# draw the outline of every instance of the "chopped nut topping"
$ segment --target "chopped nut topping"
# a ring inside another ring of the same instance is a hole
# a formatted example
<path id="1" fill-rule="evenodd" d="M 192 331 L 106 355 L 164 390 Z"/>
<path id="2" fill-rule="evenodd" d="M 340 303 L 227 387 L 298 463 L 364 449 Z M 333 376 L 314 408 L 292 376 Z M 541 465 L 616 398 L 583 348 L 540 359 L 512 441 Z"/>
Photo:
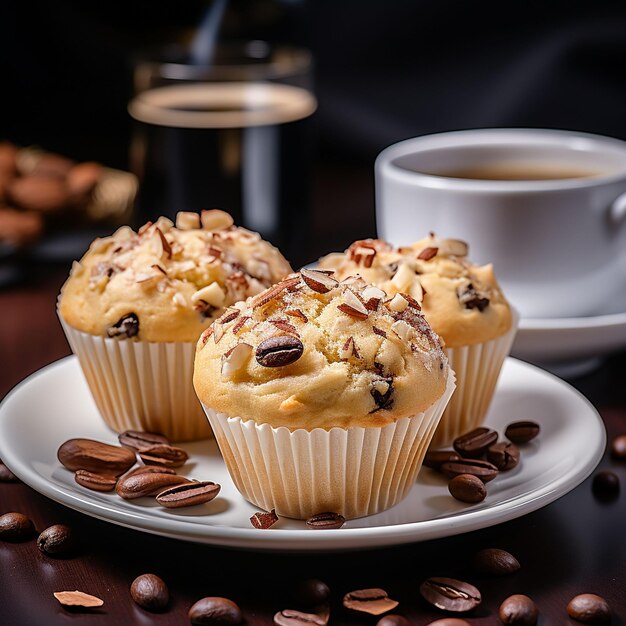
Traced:
<path id="1" fill-rule="evenodd" d="M 148 282 L 158 278 L 162 278 L 162 273 L 158 271 L 154 271 L 150 272 L 140 272 L 135 275 L 135 282 L 140 284 Z"/>
<path id="2" fill-rule="evenodd" d="M 391 329 L 401 340 L 406 341 L 412 333 L 413 329 L 405 320 L 397 320 L 392 324 Z"/>
<path id="3" fill-rule="evenodd" d="M 396 272 L 391 282 L 394 287 L 396 292 L 405 292 L 409 291 L 410 286 L 415 277 L 415 271 L 406 263 L 400 263 Z"/>
<path id="4" fill-rule="evenodd" d="M 344 313 L 352 317 L 363 320 L 368 318 L 368 310 L 355 293 L 349 289 L 345 289 L 343 296 L 344 298 L 344 303 L 340 304 L 337 308 Z"/>
<path id="5" fill-rule="evenodd" d="M 401 312 L 405 310 L 409 305 L 408 301 L 402 294 L 398 293 L 387 303 L 388 308 L 393 311 L 397 312 Z"/>
<path id="6" fill-rule="evenodd" d="M 374 247 L 363 243 L 364 244 L 353 248 L 352 245 L 349 250 L 349 258 L 358 265 L 362 263 L 366 268 L 370 268 L 376 255 L 376 251 Z"/>
<path id="7" fill-rule="evenodd" d="M 174 225 L 172 221 L 168 218 L 164 216 L 160 216 L 155 223 L 155 227 L 161 230 L 164 234 L 168 232 L 172 229 Z"/>
<path id="8" fill-rule="evenodd" d="M 421 303 L 423 302 L 423 298 L 425 294 L 425 290 L 418 279 L 415 279 L 412 283 L 410 287 L 410 292 L 412 297 L 409 302 L 414 308 L 421 309 Z M 407 300 L 411 296 L 406 296 Z"/>
<path id="9" fill-rule="evenodd" d="M 211 231 L 218 230 L 223 230 L 231 227 L 234 223 L 232 216 L 226 212 L 218 209 L 210 209 L 208 210 L 202 210 L 201 213 L 200 219 L 203 229 Z"/>
<path id="10" fill-rule="evenodd" d="M 221 308 L 225 302 L 225 294 L 219 285 L 215 281 L 209 285 L 195 292 L 191 297 L 191 301 L 195 304 L 201 301 L 203 301 L 216 308 Z"/>
<path id="11" fill-rule="evenodd" d="M 316 270 L 302 269 L 301 272 L 301 276 L 303 281 L 309 288 L 318 293 L 324 294 L 337 287 L 338 283 L 335 279 L 329 276 L 324 272 Z"/>
<path id="12" fill-rule="evenodd" d="M 162 258 L 164 257 L 170 259 L 172 256 L 172 250 L 170 245 L 162 231 L 157 227 L 155 227 L 154 232 L 153 240 L 153 244 L 157 258 Z"/>
<path id="13" fill-rule="evenodd" d="M 148 221 L 137 230 L 137 234 L 140 236 L 144 235 L 153 225 L 153 221 Z"/>
<path id="14" fill-rule="evenodd" d="M 365 288 L 361 294 L 361 296 L 365 302 L 371 299 L 376 299 L 380 300 L 386 297 L 387 294 L 381 289 L 374 286 L 370 285 Z"/>
<path id="15" fill-rule="evenodd" d="M 219 343 L 225 332 L 223 326 L 218 320 L 214 321 L 212 325 L 213 329 L 213 335 L 215 344 Z"/>
<path id="16" fill-rule="evenodd" d="M 177 306 L 183 307 L 187 306 L 187 302 L 183 294 L 179 292 L 175 292 L 172 298 L 173 303 Z"/>
<path id="17" fill-rule="evenodd" d="M 234 309 L 228 308 L 225 312 L 218 320 L 222 324 L 226 324 L 232 321 L 237 318 L 240 314 L 240 309 Z"/>
<path id="18" fill-rule="evenodd" d="M 299 274 L 295 276 L 286 278 L 279 283 L 254 297 L 252 301 L 252 307 L 257 308 L 266 304 L 281 295 L 287 288 L 296 285 L 300 280 Z"/>
<path id="19" fill-rule="evenodd" d="M 439 251 L 439 247 L 426 247 L 416 256 L 420 260 L 426 261 L 430 260 L 436 256 Z"/>
<path id="20" fill-rule="evenodd" d="M 298 335 L 297 329 L 291 324 L 285 320 L 268 320 L 270 323 L 280 330 L 289 333 L 293 334 Z"/>
<path id="21" fill-rule="evenodd" d="M 349 360 L 351 357 L 360 358 L 360 355 L 353 337 L 351 335 L 346 341 L 342 347 L 340 351 L 340 358 L 343 360 Z"/>
<path id="22" fill-rule="evenodd" d="M 285 310 L 285 314 L 289 316 L 297 318 L 301 320 L 305 323 L 307 323 L 308 319 L 306 315 L 299 309 L 287 309 L 289 310 Z"/>
<path id="23" fill-rule="evenodd" d="M 206 344 L 209 338 L 213 333 L 213 329 L 214 328 L 210 327 L 203 331 L 201 335 L 202 348 L 206 345 Z"/>
<path id="24" fill-rule="evenodd" d="M 250 517 L 250 521 L 253 527 L 259 529 L 265 530 L 268 529 L 276 523 L 279 519 L 274 508 L 270 512 L 258 512 L 254 514 Z"/>
<path id="25" fill-rule="evenodd" d="M 243 316 L 239 318 L 239 319 L 235 324 L 232 329 L 233 334 L 237 334 L 243 327 L 246 323 L 247 322 L 252 319 L 250 316 Z"/>
<path id="26" fill-rule="evenodd" d="M 440 254 L 448 256 L 455 256 L 464 257 L 468 255 L 469 247 L 467 243 L 461 240 L 453 239 L 444 239 L 439 242 Z"/>
<path id="27" fill-rule="evenodd" d="M 387 332 L 375 326 L 372 326 L 372 329 L 375 334 L 384 338 L 387 338 Z"/>
<path id="28" fill-rule="evenodd" d="M 247 363 L 251 356 L 253 351 L 253 347 L 246 343 L 239 343 L 222 357 L 222 362 L 221 373 L 223 377 L 228 378 L 238 371 Z"/>
<path id="29" fill-rule="evenodd" d="M 157 264 L 152 264 L 151 267 L 153 269 L 157 272 L 159 272 L 164 275 L 167 276 L 167 274 L 166 270 L 159 265 Z"/>
<path id="30" fill-rule="evenodd" d="M 200 228 L 200 217 L 197 213 L 193 212 L 179 211 L 176 217 L 176 227 L 181 230 L 191 230 Z"/>

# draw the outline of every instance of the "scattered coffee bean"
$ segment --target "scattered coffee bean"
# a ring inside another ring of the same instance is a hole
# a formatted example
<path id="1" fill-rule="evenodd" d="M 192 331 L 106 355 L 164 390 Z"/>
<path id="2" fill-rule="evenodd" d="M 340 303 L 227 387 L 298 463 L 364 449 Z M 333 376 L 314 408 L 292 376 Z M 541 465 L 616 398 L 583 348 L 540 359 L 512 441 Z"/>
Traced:
<path id="1" fill-rule="evenodd" d="M 260 343 L 256 349 L 255 354 L 257 362 L 264 367 L 282 367 L 293 363 L 299 359 L 303 354 L 304 346 L 299 338 L 289 335 L 281 335 L 268 338 Z"/>
<path id="2" fill-rule="evenodd" d="M 318 606 L 328 601 L 330 597 L 330 589 L 326 583 L 318 579 L 307 579 L 297 584 L 293 591 L 294 602 L 300 607 L 306 608 L 310 608 Z"/>
<path id="3" fill-rule="evenodd" d="M 598 595 L 585 593 L 575 596 L 568 604 L 566 608 L 568 615 L 573 619 L 586 624 L 599 625 L 608 624 L 611 620 L 611 611 L 609 606 L 605 599 Z"/>
<path id="4" fill-rule="evenodd" d="M 400 615 L 396 614 L 390 614 L 383 617 L 377 622 L 376 626 L 410 626 L 410 622 L 404 617 Z"/>
<path id="5" fill-rule="evenodd" d="M 519 449 L 515 444 L 508 442 L 500 442 L 494 444 L 487 449 L 486 456 L 487 460 L 496 466 L 499 471 L 506 471 L 512 469 L 518 465 L 520 457 L 520 453 Z"/>
<path id="6" fill-rule="evenodd" d="M 219 494 L 221 487 L 220 485 L 210 481 L 193 481 L 168 488 L 157 495 L 156 500 L 162 506 L 169 508 L 177 508 L 202 504 L 211 501 Z"/>
<path id="7" fill-rule="evenodd" d="M 463 460 L 443 463 L 441 467 L 442 474 L 451 479 L 462 474 L 470 474 L 479 478 L 485 483 L 494 479 L 498 474 L 498 468 L 490 462 L 479 459 L 461 459 Z"/>
<path id="8" fill-rule="evenodd" d="M 103 472 L 118 475 L 128 470 L 136 461 L 134 452 L 127 448 L 112 445 L 89 439 L 70 439 L 60 446 L 57 453 L 59 461 L 68 469 L 74 471 L 82 469 L 93 472 Z"/>
<path id="9" fill-rule="evenodd" d="M 131 338 L 139 334 L 139 319 L 135 313 L 131 313 L 125 316 L 124 316 L 116 323 L 107 329 L 107 335 L 111 338 L 118 338 L 120 339 Z"/>
<path id="10" fill-rule="evenodd" d="M 23 514 L 18 512 L 10 512 L 0 516 L 0 540 L 9 541 L 19 541 L 29 538 L 35 533 L 35 529 L 33 523 L 30 518 Z"/>
<path id="11" fill-rule="evenodd" d="M 453 447 L 461 456 L 469 458 L 478 458 L 486 451 L 488 447 L 496 443 L 499 434 L 494 430 L 484 427 L 479 427 L 456 438 L 453 443 Z"/>
<path id="12" fill-rule="evenodd" d="M 626 435 L 621 435 L 614 438 L 611 445 L 611 455 L 614 459 L 619 460 L 626 460 Z"/>
<path id="13" fill-rule="evenodd" d="M 118 439 L 121 445 L 136 450 L 158 444 L 170 445 L 169 439 L 160 433 L 146 432 L 140 431 L 128 430 L 118 435 Z"/>
<path id="14" fill-rule="evenodd" d="M 498 614 L 500 621 L 504 624 L 510 624 L 516 626 L 534 626 L 538 618 L 538 610 L 533 600 L 527 596 L 522 594 L 515 594 L 504 600 L 500 606 Z"/>
<path id="15" fill-rule="evenodd" d="M 306 613 L 295 610 L 285 609 L 274 614 L 274 623 L 278 626 L 326 626 L 327 621 L 323 617 L 313 613 Z"/>
<path id="16" fill-rule="evenodd" d="M 467 612 L 479 606 L 482 600 L 480 592 L 477 588 L 466 582 L 444 577 L 435 577 L 425 580 L 420 587 L 420 592 L 423 598 L 430 604 L 441 610 L 452 612 Z"/>
<path id="17" fill-rule="evenodd" d="M 54 597 L 64 606 L 70 606 L 88 608 L 93 608 L 102 606 L 104 604 L 103 600 L 95 596 L 77 590 L 75 591 L 62 591 L 53 593 Z"/>
<path id="18" fill-rule="evenodd" d="M 345 522 L 345 518 L 340 514 L 332 512 L 322 512 L 311 517 L 306 521 L 306 525 L 310 528 L 315 529 L 334 529 L 341 528 Z"/>
<path id="19" fill-rule="evenodd" d="M 540 425 L 531 421 L 518 421 L 508 425 L 505 430 L 505 436 L 514 443 L 519 444 L 523 444 L 528 442 L 535 438 L 540 433 Z"/>
<path id="20" fill-rule="evenodd" d="M 74 548 L 76 543 L 74 531 L 69 526 L 62 524 L 55 524 L 42 531 L 37 540 L 37 545 L 40 551 L 51 556 L 63 556 L 69 554 Z"/>
<path id="21" fill-rule="evenodd" d="M 348 609 L 367 613 L 373 615 L 379 615 L 387 612 L 397 607 L 399 603 L 389 598 L 387 592 L 379 588 L 365 589 L 352 591 L 345 595 L 343 599 L 343 606 Z"/>
<path id="22" fill-rule="evenodd" d="M 148 496 L 155 496 L 170 487 L 191 482 L 185 477 L 168 473 L 136 473 L 120 478 L 116 487 L 116 493 L 121 497 L 127 500 Z"/>
<path id="23" fill-rule="evenodd" d="M 11 472 L 7 466 L 0 462 L 0 482 L 18 482 L 18 478 Z"/>
<path id="24" fill-rule="evenodd" d="M 258 529 L 268 529 L 278 521 L 278 517 L 274 509 L 269 512 L 258 512 L 250 517 L 250 521 L 253 526 Z"/>
<path id="25" fill-rule="evenodd" d="M 158 611 L 164 609 L 169 602 L 169 591 L 167 586 L 163 580 L 158 576 L 153 574 L 144 574 L 137 577 L 132 583 L 130 589 L 131 596 L 134 602 L 143 608 L 152 611 Z"/>
<path id="26" fill-rule="evenodd" d="M 427 626 L 471 626 L 470 623 L 465 620 L 458 618 L 452 618 L 444 618 L 436 620 L 428 624 Z"/>
<path id="27" fill-rule="evenodd" d="M 237 604 L 227 598 L 219 597 L 205 597 L 194 604 L 188 612 L 188 616 L 192 624 L 200 626 L 234 626 L 241 623 L 243 618 L 241 611 Z"/>
<path id="28" fill-rule="evenodd" d="M 611 500 L 617 497 L 620 491 L 620 482 L 618 477 L 615 473 L 608 471 L 599 471 L 594 476 L 592 484 L 592 491 L 597 498 L 603 500 Z"/>
<path id="29" fill-rule="evenodd" d="M 164 444 L 156 444 L 141 448 L 138 451 L 139 456 L 146 465 L 157 465 L 171 468 L 180 467 L 185 464 L 189 457 L 188 453 L 184 449 Z"/>
<path id="30" fill-rule="evenodd" d="M 487 548 L 477 552 L 474 558 L 474 568 L 478 573 L 498 576 L 503 575 L 512 574 L 520 569 L 520 565 L 517 559 L 511 554 L 505 550 L 494 548 Z"/>
<path id="31" fill-rule="evenodd" d="M 449 493 L 456 499 L 466 503 L 476 503 L 481 502 L 486 498 L 487 492 L 484 484 L 480 478 L 470 474 L 461 474 L 451 479 L 448 485 Z"/>
<path id="32" fill-rule="evenodd" d="M 132 469 L 121 477 L 121 479 L 126 478 L 132 475 L 141 474 L 153 473 L 158 474 L 168 474 L 172 475 L 176 474 L 175 469 L 162 466 L 152 465 L 143 465 L 136 468 Z"/>
<path id="33" fill-rule="evenodd" d="M 102 492 L 112 491 L 115 487 L 118 481 L 117 477 L 115 475 L 111 474 L 92 472 L 85 470 L 77 470 L 74 477 L 76 483 L 89 489 Z"/>
<path id="34" fill-rule="evenodd" d="M 446 462 L 457 461 L 461 459 L 460 455 L 454 451 L 450 450 L 435 450 L 433 451 L 428 451 L 424 458 L 423 465 L 436 470 L 440 470 L 442 464 Z"/>

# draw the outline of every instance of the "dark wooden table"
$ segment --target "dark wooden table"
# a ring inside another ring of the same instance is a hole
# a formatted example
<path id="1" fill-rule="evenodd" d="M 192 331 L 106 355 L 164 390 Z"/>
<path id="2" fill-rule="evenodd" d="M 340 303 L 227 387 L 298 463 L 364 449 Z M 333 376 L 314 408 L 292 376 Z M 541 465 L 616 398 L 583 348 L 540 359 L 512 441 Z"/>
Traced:
<path id="1" fill-rule="evenodd" d="M 378 619 L 365 615 L 347 615 L 340 600 L 348 590 L 380 586 L 401 603 L 396 611 L 418 626 L 443 616 L 422 604 L 417 587 L 428 576 L 447 576 L 468 580 L 480 588 L 484 599 L 480 608 L 466 619 L 473 625 L 498 624 L 497 609 L 502 600 L 514 593 L 525 593 L 534 599 L 541 613 L 539 624 L 573 624 L 564 611 L 569 599 L 583 591 L 603 595 L 613 608 L 613 625 L 626 624 L 626 466 L 605 456 L 599 467 L 613 470 L 621 479 L 624 493 L 609 503 L 594 498 L 590 479 L 549 506 L 506 524 L 450 538 L 378 550 L 340 553 L 291 554 L 259 553 L 216 548 L 162 538 L 101 522 L 54 503 L 23 484 L 0 483 L 0 512 L 17 511 L 30 515 L 39 531 L 54 523 L 69 523 L 81 536 L 81 548 L 73 558 L 55 560 L 40 553 L 34 539 L 21 543 L 0 543 L 0 625 L 12 626 L 87 624 L 188 624 L 187 609 L 203 596 L 225 596 L 240 604 L 247 624 L 271 625 L 276 610 L 293 607 L 289 597 L 293 583 L 313 576 L 325 580 L 332 590 L 331 625 L 373 626 Z M 70 352 L 55 316 L 55 299 L 67 268 L 31 271 L 25 282 L 0 290 L 0 397 L 30 373 Z M 609 439 L 626 431 L 626 352 L 609 357 L 598 371 L 573 382 L 597 407 L 605 421 Z M 148 572 L 159 574 L 169 585 L 172 601 L 167 611 L 159 614 L 148 613 L 131 602 L 129 587 L 135 576 Z M 510 551 L 522 562 L 520 572 L 497 579 L 476 575 L 469 564 L 476 549 L 496 546 Z M 53 591 L 75 589 L 87 591 L 106 600 L 102 609 L 79 612 L 64 610 L 52 596 Z"/>

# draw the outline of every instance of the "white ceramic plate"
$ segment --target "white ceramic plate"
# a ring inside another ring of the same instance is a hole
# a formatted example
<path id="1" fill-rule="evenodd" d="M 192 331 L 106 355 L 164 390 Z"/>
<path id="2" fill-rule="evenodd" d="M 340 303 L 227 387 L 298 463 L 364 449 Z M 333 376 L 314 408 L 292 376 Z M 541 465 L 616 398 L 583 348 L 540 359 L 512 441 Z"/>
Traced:
<path id="1" fill-rule="evenodd" d="M 222 485 L 221 494 L 213 501 L 204 505 L 175 510 L 162 509 L 153 499 L 126 502 L 114 494 L 90 491 L 77 485 L 71 473 L 60 465 L 56 458 L 56 450 L 67 438 L 84 437 L 114 443 L 117 437 L 103 423 L 92 400 L 75 357 L 68 357 L 33 374 L 9 394 L 0 406 L 0 457 L 19 478 L 39 492 L 67 506 L 100 519 L 146 532 L 203 543 L 259 550 L 342 550 L 407 543 L 462 533 L 507 521 L 544 506 L 573 489 L 591 473 L 601 458 L 605 446 L 606 434 L 601 418 L 586 399 L 563 381 L 528 364 L 508 358 L 502 373 L 487 424 L 501 432 L 510 422 L 532 418 L 541 425 L 541 436 L 522 448 L 522 461 L 518 467 L 488 484 L 488 497 L 478 505 L 465 505 L 449 496 L 444 478 L 427 468 L 423 468 L 414 487 L 405 500 L 386 512 L 347 522 L 342 529 L 317 531 L 309 529 L 300 521 L 282 519 L 269 530 L 256 530 L 251 525 L 248 518 L 257 510 L 240 496 L 230 479 L 214 442 L 204 441 L 183 445 L 191 455 L 185 473 L 195 478 L 215 481 Z"/>

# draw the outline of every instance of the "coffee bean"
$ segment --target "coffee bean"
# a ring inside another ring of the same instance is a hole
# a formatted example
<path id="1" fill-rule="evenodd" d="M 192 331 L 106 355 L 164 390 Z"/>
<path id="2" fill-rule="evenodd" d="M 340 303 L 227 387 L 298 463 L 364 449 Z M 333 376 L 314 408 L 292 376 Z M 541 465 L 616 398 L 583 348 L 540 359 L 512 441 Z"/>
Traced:
<path id="1" fill-rule="evenodd" d="M 36 532 L 32 521 L 24 514 L 17 512 L 10 512 L 0 516 L 0 540 L 9 541 L 18 541 L 30 538 Z"/>
<path id="2" fill-rule="evenodd" d="M 139 321 L 138 317 L 135 313 L 131 313 L 124 316 L 113 325 L 107 329 L 107 333 L 108 337 L 113 338 L 123 339 L 135 337 L 139 334 Z"/>
<path id="3" fill-rule="evenodd" d="M 7 466 L 0 462 L 0 482 L 18 482 L 18 478 L 11 472 Z"/>
<path id="4" fill-rule="evenodd" d="M 488 447 L 496 443 L 499 434 L 494 430 L 484 427 L 479 427 L 456 438 L 453 443 L 453 447 L 461 456 L 469 458 L 478 458 L 486 451 Z"/>
<path id="5" fill-rule="evenodd" d="M 441 467 L 442 474 L 451 479 L 462 474 L 470 474 L 479 478 L 485 483 L 494 479 L 498 474 L 498 469 L 490 462 L 479 459 L 464 459 L 460 461 L 454 461 L 443 463 Z"/>
<path id="6" fill-rule="evenodd" d="M 193 481 L 171 487 L 159 493 L 156 497 L 157 502 L 162 506 L 169 508 L 177 508 L 202 504 L 213 500 L 218 494 L 221 488 L 220 485 L 210 481 Z"/>
<path id="7" fill-rule="evenodd" d="M 452 612 L 467 612 L 479 606 L 482 600 L 480 592 L 477 588 L 466 582 L 444 577 L 435 577 L 425 580 L 420 587 L 420 592 L 423 598 L 430 604 L 442 610 Z"/>
<path id="8" fill-rule="evenodd" d="M 423 465 L 436 470 L 440 470 L 442 464 L 446 462 L 457 461 L 461 459 L 460 455 L 454 451 L 450 450 L 435 450 L 433 451 L 428 451 L 424 458 Z"/>
<path id="9" fill-rule="evenodd" d="M 531 421 L 518 421 L 508 425 L 505 430 L 505 436 L 514 443 L 521 444 L 527 443 L 536 437 L 540 431 L 540 425 Z"/>
<path id="10" fill-rule="evenodd" d="M 620 435 L 613 439 L 611 446 L 611 455 L 614 459 L 619 460 L 626 460 L 626 435 Z"/>
<path id="11" fill-rule="evenodd" d="M 512 574 L 520 569 L 520 565 L 517 559 L 511 554 L 505 550 L 494 548 L 487 548 L 477 552 L 474 558 L 474 568 L 478 573 L 498 576 L 503 575 Z"/>
<path id="12" fill-rule="evenodd" d="M 598 499 L 607 501 L 615 499 L 619 495 L 620 489 L 620 482 L 618 477 L 615 473 L 608 471 L 599 471 L 594 476 L 592 484 L 592 490 L 594 494 Z"/>
<path id="13" fill-rule="evenodd" d="M 226 598 L 220 597 L 205 597 L 194 604 L 188 612 L 188 616 L 192 624 L 200 626 L 234 626 L 241 623 L 243 618 L 240 608 L 232 601 Z"/>
<path id="14" fill-rule="evenodd" d="M 399 603 L 389 598 L 387 592 L 379 588 L 371 588 L 352 591 L 345 595 L 343 599 L 343 606 L 348 609 L 364 612 L 373 615 L 379 615 L 387 612 L 397 607 Z"/>
<path id="15" fill-rule="evenodd" d="M 458 618 L 444 618 L 433 621 L 426 626 L 471 626 L 470 623 L 465 620 Z"/>
<path id="16" fill-rule="evenodd" d="M 77 590 L 75 591 L 68 591 L 54 592 L 53 594 L 56 599 L 64 606 L 88 608 L 93 608 L 102 606 L 105 602 L 103 600 L 95 596 Z"/>
<path id="17" fill-rule="evenodd" d="M 37 546 L 43 553 L 54 556 L 61 556 L 69 554 L 74 548 L 76 544 L 75 535 L 73 531 L 69 526 L 62 524 L 55 524 L 42 531 L 37 540 Z"/>
<path id="18" fill-rule="evenodd" d="M 184 449 L 165 444 L 156 444 L 144 447 L 138 450 L 139 456 L 144 463 L 148 465 L 158 465 L 171 468 L 180 467 L 185 464 L 189 457 L 188 453 Z"/>
<path id="19" fill-rule="evenodd" d="M 477 503 L 482 501 L 486 498 L 487 492 L 483 482 L 480 478 L 470 474 L 461 474 L 451 479 L 448 485 L 449 493 L 456 499 L 466 503 Z"/>
<path id="20" fill-rule="evenodd" d="M 494 444 L 487 449 L 486 454 L 487 460 L 496 466 L 501 471 L 506 471 L 512 469 L 518 465 L 520 457 L 520 453 L 519 449 L 515 444 L 508 442 L 500 442 Z"/>
<path id="21" fill-rule="evenodd" d="M 376 626 L 410 626 L 410 622 L 404 617 L 400 615 L 396 614 L 390 614 L 383 617 L 377 622 Z"/>
<path id="22" fill-rule="evenodd" d="M 136 450 L 158 444 L 170 445 L 170 442 L 167 437 L 159 433 L 128 430 L 118 435 L 118 439 L 121 445 Z"/>
<path id="23" fill-rule="evenodd" d="M 332 512 L 322 512 L 311 517 L 306 521 L 306 525 L 310 528 L 315 529 L 334 529 L 341 528 L 345 522 L 345 518 L 340 514 Z"/>
<path id="24" fill-rule="evenodd" d="M 568 604 L 566 608 L 568 614 L 571 618 L 586 624 L 599 625 L 608 624 L 611 620 L 611 611 L 609 606 L 605 599 L 598 595 L 585 593 L 575 596 Z"/>
<path id="25" fill-rule="evenodd" d="M 258 512 L 251 516 L 250 519 L 252 526 L 258 529 L 267 529 L 274 525 L 279 519 L 274 509 L 269 512 Z"/>
<path id="26" fill-rule="evenodd" d="M 294 602 L 300 607 L 306 608 L 310 608 L 318 606 L 328 601 L 330 597 L 330 589 L 326 583 L 318 579 L 307 579 L 297 584 L 293 591 Z"/>
<path id="27" fill-rule="evenodd" d="M 264 367 L 282 367 L 295 362 L 302 356 L 304 347 L 300 339 L 290 335 L 282 335 L 268 338 L 260 343 L 256 349 L 255 354 L 257 362 Z"/>
<path id="28" fill-rule="evenodd" d="M 131 596 L 134 602 L 143 608 L 152 611 L 158 611 L 164 609 L 169 602 L 169 591 L 167 586 L 163 580 L 158 576 L 153 574 L 144 574 L 137 577 L 132 583 L 130 589 Z"/>
<path id="29" fill-rule="evenodd" d="M 538 609 L 532 599 L 525 595 L 521 594 L 515 594 L 504 600 L 500 606 L 498 614 L 500 621 L 504 624 L 511 624 L 517 626 L 534 626 L 538 618 Z"/>
<path id="30" fill-rule="evenodd" d="M 57 452 L 58 459 L 66 468 L 73 471 L 80 470 L 109 473 L 116 475 L 124 473 L 136 462 L 135 454 L 127 448 L 112 445 L 89 439 L 70 439 L 60 446 Z"/>
<path id="31" fill-rule="evenodd" d="M 313 613 L 306 613 L 295 610 L 285 609 L 274 614 L 274 623 L 278 626 L 326 626 L 327 621 L 323 617 Z"/>
<path id="32" fill-rule="evenodd" d="M 136 468 L 132 469 L 128 472 L 124 474 L 121 478 L 126 478 L 132 475 L 141 474 L 153 473 L 160 474 L 166 474 L 175 475 L 176 473 L 175 469 L 162 466 L 154 465 L 143 465 Z"/>
<path id="33" fill-rule="evenodd" d="M 170 487 L 191 482 L 185 477 L 168 473 L 136 473 L 120 478 L 116 487 L 116 493 L 121 497 L 128 500 L 148 496 L 153 496 L 158 494 Z"/>
<path id="34" fill-rule="evenodd" d="M 91 472 L 84 470 L 78 470 L 75 474 L 74 478 L 76 483 L 89 489 L 102 492 L 112 491 L 115 487 L 117 483 L 117 477 L 111 474 Z"/>

